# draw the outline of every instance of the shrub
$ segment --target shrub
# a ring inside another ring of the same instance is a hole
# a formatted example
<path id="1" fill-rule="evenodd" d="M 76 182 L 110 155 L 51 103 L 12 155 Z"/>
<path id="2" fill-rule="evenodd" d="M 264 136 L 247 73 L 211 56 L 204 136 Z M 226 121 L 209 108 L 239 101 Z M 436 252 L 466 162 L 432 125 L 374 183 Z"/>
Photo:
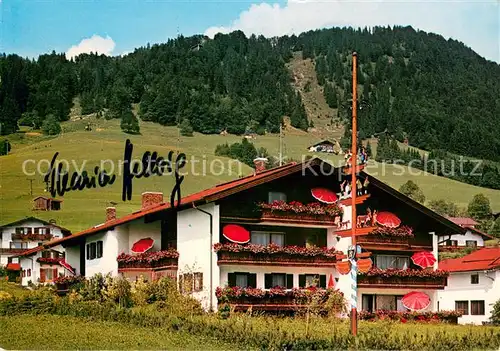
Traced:
<path id="1" fill-rule="evenodd" d="M 121 307 L 129 307 L 132 302 L 131 290 L 131 286 L 130 282 L 126 279 L 122 277 L 115 277 L 107 276 L 105 283 L 105 289 L 103 289 L 103 296 L 109 301 L 116 303 Z"/>
<path id="2" fill-rule="evenodd" d="M 42 130 L 44 134 L 49 135 L 55 135 L 60 134 L 61 130 L 61 127 L 58 120 L 57 120 L 55 116 L 51 115 L 48 115 L 45 119 L 42 125 Z"/>
<path id="3" fill-rule="evenodd" d="M 493 307 L 492 314 L 490 318 L 492 323 L 496 325 L 500 325 L 500 300 L 498 300 L 494 305 Z"/>

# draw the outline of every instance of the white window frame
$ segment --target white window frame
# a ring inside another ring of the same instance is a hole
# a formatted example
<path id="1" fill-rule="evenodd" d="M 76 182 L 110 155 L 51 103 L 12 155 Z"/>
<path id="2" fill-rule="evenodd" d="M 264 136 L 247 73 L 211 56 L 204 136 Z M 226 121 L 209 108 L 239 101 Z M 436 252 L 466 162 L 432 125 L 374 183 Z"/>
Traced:
<path id="1" fill-rule="evenodd" d="M 285 193 L 281 192 L 273 191 L 269 191 L 268 194 L 268 203 L 271 203 L 275 201 L 287 201 L 287 197 Z M 279 199 L 274 198 L 273 200 L 273 197 L 277 197 Z"/>
<path id="2" fill-rule="evenodd" d="M 252 235 L 257 234 L 264 234 L 268 236 L 267 241 L 265 244 L 261 244 L 264 245 L 269 245 L 272 241 L 272 236 L 275 235 L 281 235 L 283 238 L 282 242 L 283 240 L 282 246 L 285 246 L 286 244 L 286 237 L 285 232 L 280 232 L 262 231 L 251 231 L 251 238 L 250 242 L 254 244 L 256 243 L 252 240 Z"/>

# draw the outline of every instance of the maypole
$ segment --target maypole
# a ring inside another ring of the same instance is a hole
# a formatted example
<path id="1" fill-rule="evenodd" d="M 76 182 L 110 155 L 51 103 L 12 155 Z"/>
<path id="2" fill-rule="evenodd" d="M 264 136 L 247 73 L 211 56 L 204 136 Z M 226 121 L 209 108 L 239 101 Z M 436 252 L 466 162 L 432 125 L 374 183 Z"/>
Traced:
<path id="1" fill-rule="evenodd" d="M 352 229 L 351 234 L 351 243 L 353 252 L 350 256 L 351 264 L 351 334 L 355 336 L 357 335 L 357 265 L 356 258 L 357 254 L 356 235 L 357 220 L 356 207 L 357 183 L 356 185 L 357 159 L 357 53 L 353 51 L 352 58 L 352 139 L 351 174 L 351 208 L 352 214 L 351 225 Z"/>

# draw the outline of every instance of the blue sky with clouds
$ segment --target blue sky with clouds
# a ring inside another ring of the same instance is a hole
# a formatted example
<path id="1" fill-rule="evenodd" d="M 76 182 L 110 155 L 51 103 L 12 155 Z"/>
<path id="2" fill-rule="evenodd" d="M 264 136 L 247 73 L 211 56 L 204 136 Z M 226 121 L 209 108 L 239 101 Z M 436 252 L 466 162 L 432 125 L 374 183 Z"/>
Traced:
<path id="1" fill-rule="evenodd" d="M 470 2 L 432 1 L 411 2 L 402 0 L 380 1 L 363 0 L 359 1 L 337 0 L 288 0 L 279 2 L 239 1 L 180 1 L 172 0 L 138 1 L 32 0 L 0 0 L 0 52 L 17 53 L 23 56 L 35 57 L 39 54 L 54 50 L 72 55 L 87 51 L 95 51 L 115 55 L 131 51 L 136 47 L 151 43 L 163 42 L 179 33 L 186 35 L 204 33 L 211 36 L 217 32 L 226 32 L 240 28 L 247 34 L 255 33 L 270 36 L 297 33 L 311 29 L 334 26 L 412 25 L 417 28 L 438 33 L 461 41 L 486 58 L 500 62 L 500 3 L 496 0 L 486 0 Z"/>

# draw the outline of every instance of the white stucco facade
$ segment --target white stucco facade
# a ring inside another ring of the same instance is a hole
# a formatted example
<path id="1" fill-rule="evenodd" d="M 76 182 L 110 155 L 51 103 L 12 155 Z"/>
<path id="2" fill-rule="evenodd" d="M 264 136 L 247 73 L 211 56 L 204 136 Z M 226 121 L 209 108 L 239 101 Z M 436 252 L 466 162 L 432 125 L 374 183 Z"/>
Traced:
<path id="1" fill-rule="evenodd" d="M 220 271 L 217 262 L 217 255 L 213 249 L 213 244 L 218 243 L 219 233 L 219 206 L 213 203 L 198 207 L 200 210 L 204 210 L 212 215 L 212 236 L 210 233 L 210 216 L 206 213 L 200 211 L 194 208 L 181 211 L 177 213 L 177 251 L 179 252 L 178 269 L 178 275 L 188 273 L 202 272 L 203 276 L 203 286 L 201 291 L 193 292 L 192 296 L 201 301 L 202 305 L 205 309 L 217 309 L 217 300 L 215 294 L 215 290 L 220 281 Z"/>
<path id="2" fill-rule="evenodd" d="M 479 247 L 484 247 L 484 237 L 470 230 L 469 230 L 464 234 L 454 234 L 450 236 L 446 235 L 447 236 L 440 236 L 439 239 L 440 245 L 446 245 L 445 239 L 446 240 L 453 240 L 457 241 L 457 246 L 464 246 L 464 248 L 467 244 L 467 241 L 476 241 L 476 246 Z"/>
<path id="3" fill-rule="evenodd" d="M 34 241 L 22 240 L 12 240 L 12 234 L 16 234 L 16 228 L 30 228 L 32 233 L 34 233 L 36 228 L 48 228 L 53 236 L 53 238 L 62 238 L 63 236 L 61 229 L 57 226 L 45 224 L 43 222 L 32 219 L 27 219 L 27 220 L 18 222 L 13 225 L 10 225 L 0 228 L 1 237 L 1 244 L 0 248 L 5 249 L 17 248 L 21 249 L 30 249 L 38 246 L 39 240 Z M 16 254 L 3 251 L 5 252 L 0 252 L 0 265 L 6 265 L 8 262 L 8 258 Z"/>
<path id="4" fill-rule="evenodd" d="M 459 318 L 458 322 L 461 324 L 481 324 L 489 321 L 494 303 L 500 299 L 500 270 L 495 271 L 461 272 L 450 273 L 448 280 L 448 284 L 446 288 L 438 293 L 439 310 L 456 310 L 456 301 L 467 301 L 468 306 L 468 310 L 466 314 Z M 479 314 L 473 315 L 472 306 L 472 301 L 484 301 L 484 314 Z M 472 284 L 471 275 L 478 274 L 478 284 Z"/>

